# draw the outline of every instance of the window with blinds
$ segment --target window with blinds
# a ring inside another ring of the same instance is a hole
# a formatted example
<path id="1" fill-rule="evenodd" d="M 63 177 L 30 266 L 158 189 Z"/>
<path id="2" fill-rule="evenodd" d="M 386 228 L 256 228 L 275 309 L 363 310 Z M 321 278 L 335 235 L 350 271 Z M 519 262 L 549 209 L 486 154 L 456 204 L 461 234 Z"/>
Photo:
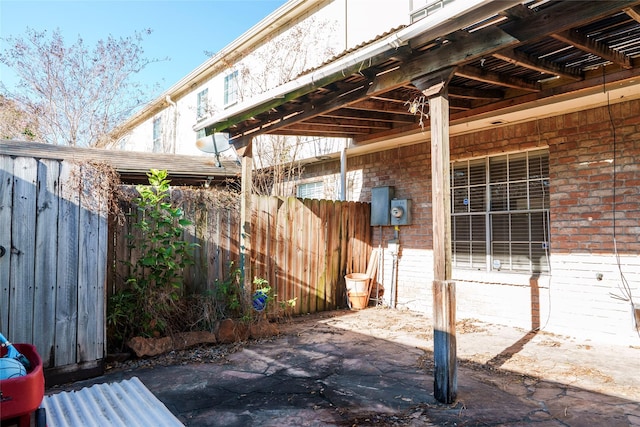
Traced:
<path id="1" fill-rule="evenodd" d="M 490 271 L 549 272 L 548 254 L 549 244 L 549 159 L 546 149 L 528 152 L 476 159 L 451 163 L 452 250 L 454 267 L 478 269 Z"/>

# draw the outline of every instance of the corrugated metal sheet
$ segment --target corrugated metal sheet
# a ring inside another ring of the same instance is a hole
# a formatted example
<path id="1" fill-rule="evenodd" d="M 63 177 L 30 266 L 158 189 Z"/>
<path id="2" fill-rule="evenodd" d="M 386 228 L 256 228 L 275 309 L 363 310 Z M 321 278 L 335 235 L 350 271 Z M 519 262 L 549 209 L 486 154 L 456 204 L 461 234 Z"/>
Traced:
<path id="1" fill-rule="evenodd" d="M 46 409 L 47 427 L 60 427 L 64 426 L 79 427 L 102 426 L 106 427 L 121 426 L 163 426 L 170 427 L 183 425 L 166 407 L 162 402 L 155 397 L 136 376 L 131 379 L 109 384 L 99 384 L 76 391 L 63 392 L 51 395 L 45 396 L 41 406 Z"/>

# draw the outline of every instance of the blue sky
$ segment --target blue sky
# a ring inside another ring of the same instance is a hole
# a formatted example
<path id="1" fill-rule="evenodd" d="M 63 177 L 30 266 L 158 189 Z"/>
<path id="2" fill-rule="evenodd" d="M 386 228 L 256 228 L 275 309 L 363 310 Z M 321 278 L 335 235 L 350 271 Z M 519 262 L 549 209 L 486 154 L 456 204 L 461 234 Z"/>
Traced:
<path id="1" fill-rule="evenodd" d="M 92 46 L 97 40 L 106 38 L 110 34 L 116 37 L 132 35 L 149 27 L 153 32 L 145 38 L 142 45 L 147 58 L 170 58 L 170 60 L 151 64 L 141 77 L 149 84 L 159 83 L 162 90 L 167 89 L 207 59 L 205 52 L 217 52 L 241 35 L 286 2 L 282 0 L 87 0 L 80 1 L 63 0 L 0 0 L 0 38 L 11 36 L 23 36 L 27 27 L 37 30 L 53 30 L 59 27 L 67 44 L 73 44 L 80 35 L 87 45 Z M 3 67 L 0 70 L 0 79 L 9 86 L 16 82 L 10 71 Z"/>

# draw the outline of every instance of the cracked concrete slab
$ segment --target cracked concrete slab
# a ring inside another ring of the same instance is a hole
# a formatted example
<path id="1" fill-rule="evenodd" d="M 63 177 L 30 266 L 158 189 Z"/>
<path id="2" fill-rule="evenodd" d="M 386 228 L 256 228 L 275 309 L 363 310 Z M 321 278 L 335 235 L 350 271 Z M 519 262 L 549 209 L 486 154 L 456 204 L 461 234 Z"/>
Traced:
<path id="1" fill-rule="evenodd" d="M 512 328 L 470 320 L 463 321 L 458 332 L 458 400 L 452 405 L 439 404 L 433 397 L 433 345 L 430 318 L 415 313 L 377 308 L 363 310 L 331 312 L 299 318 L 280 326 L 281 335 L 270 339 L 242 343 L 241 350 L 209 363 L 190 363 L 109 372 L 102 377 L 69 385 L 74 388 L 136 376 L 187 426 L 294 426 L 298 427 L 387 425 L 392 426 L 471 426 L 482 425 L 505 426 L 537 425 L 544 426 L 640 426 L 640 348 L 632 345 L 618 348 L 573 340 L 539 332 L 534 334 Z M 615 353 L 615 363 L 608 362 Z"/>

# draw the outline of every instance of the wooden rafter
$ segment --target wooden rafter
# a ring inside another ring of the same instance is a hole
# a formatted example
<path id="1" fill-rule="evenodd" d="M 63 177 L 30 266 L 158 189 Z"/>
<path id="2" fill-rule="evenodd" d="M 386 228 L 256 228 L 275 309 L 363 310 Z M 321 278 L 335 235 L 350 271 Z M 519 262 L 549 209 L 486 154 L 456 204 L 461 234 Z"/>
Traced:
<path id="1" fill-rule="evenodd" d="M 568 68 L 558 64 L 542 59 L 533 57 L 517 50 L 512 48 L 493 53 L 493 56 L 511 64 L 523 67 L 551 75 L 555 75 L 573 80 L 581 80 L 583 77 L 582 72 L 576 68 Z"/>
<path id="2" fill-rule="evenodd" d="M 600 57 L 619 65 L 625 69 L 629 69 L 633 67 L 633 63 L 632 58 L 612 49 L 592 38 L 590 38 L 574 30 L 572 31 L 565 31 L 558 33 L 552 34 L 551 37 L 564 42 L 584 51 Z"/>
<path id="3" fill-rule="evenodd" d="M 450 85 L 448 91 L 450 98 L 458 98 L 476 100 L 499 100 L 504 98 L 504 91 L 495 89 L 485 89 L 469 88 L 454 86 Z"/>
<path id="4" fill-rule="evenodd" d="M 499 86 L 517 89 L 532 92 L 537 92 L 541 90 L 540 84 L 535 82 L 531 82 L 515 76 L 501 74 L 487 70 L 481 69 L 466 65 L 457 68 L 455 74 L 458 76 L 482 82 L 494 84 Z"/>

